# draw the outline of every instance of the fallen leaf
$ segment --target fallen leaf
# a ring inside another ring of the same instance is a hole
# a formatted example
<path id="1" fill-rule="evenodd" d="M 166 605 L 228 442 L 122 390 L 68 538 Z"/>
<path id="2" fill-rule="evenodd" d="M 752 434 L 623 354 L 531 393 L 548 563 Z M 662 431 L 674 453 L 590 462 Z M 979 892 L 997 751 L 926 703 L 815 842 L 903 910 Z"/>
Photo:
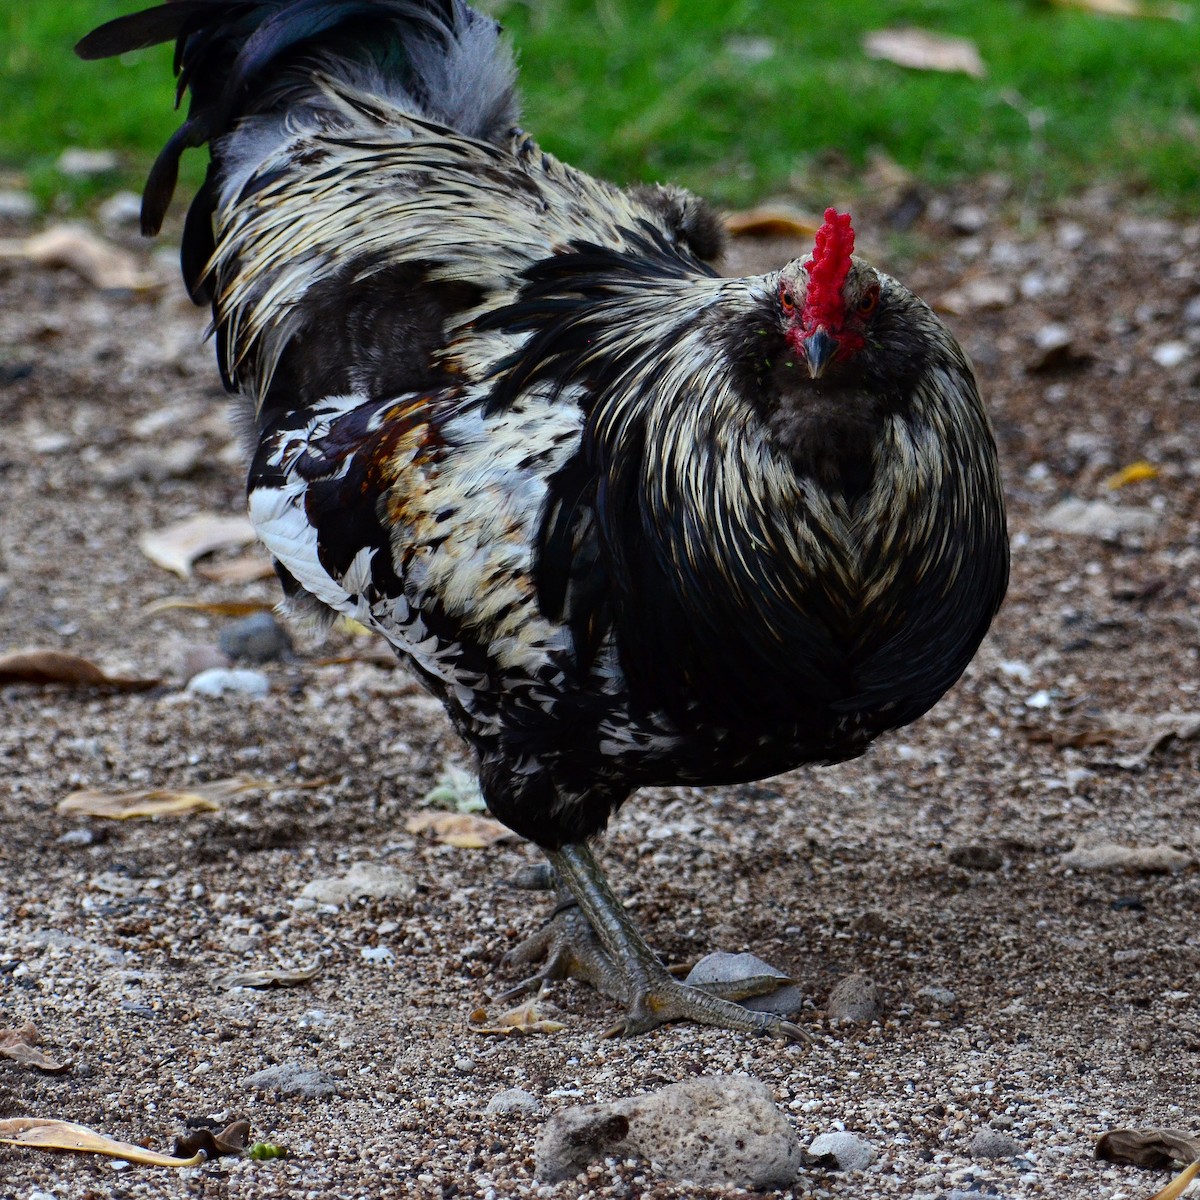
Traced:
<path id="1" fill-rule="evenodd" d="M 205 811 L 219 811 L 223 802 L 246 791 L 266 790 L 282 786 L 308 788 L 320 785 L 315 783 L 281 785 L 274 781 L 239 777 L 232 777 L 196 785 L 185 790 L 153 789 L 119 793 L 108 793 L 92 790 L 82 790 L 71 793 L 58 803 L 58 812 L 116 820 L 157 817 L 167 815 L 182 815 Z"/>
<path id="2" fill-rule="evenodd" d="M 166 611 L 179 610 L 202 612 L 207 614 L 234 617 L 242 617 L 265 611 L 273 611 L 276 605 L 271 601 L 248 600 L 226 600 L 208 601 L 168 597 L 146 604 L 143 610 L 147 615 Z"/>
<path id="3" fill-rule="evenodd" d="M 1160 473 L 1158 468 L 1142 459 L 1125 467 L 1108 478 L 1105 482 L 1105 487 L 1111 490 L 1115 490 L 1130 484 L 1158 478 Z"/>
<path id="4" fill-rule="evenodd" d="M 271 559 L 258 552 L 251 552 L 235 558 L 217 561 L 209 564 L 201 564 L 196 567 L 197 574 L 210 581 L 225 584 L 233 585 L 265 579 L 272 579 L 276 577 L 275 567 Z"/>
<path id="5" fill-rule="evenodd" d="M 947 36 L 912 27 L 904 27 L 866 33 L 861 44 L 868 57 L 889 61 L 911 69 L 952 73 L 963 73 L 976 78 L 983 78 L 988 72 L 975 44 L 968 39 Z"/>
<path id="6" fill-rule="evenodd" d="M 1041 740 L 1050 740 L 1058 748 L 1084 748 L 1106 744 L 1126 753 L 1114 760 L 1114 764 L 1130 770 L 1142 766 L 1157 752 L 1175 741 L 1185 742 L 1200 739 L 1200 712 L 1173 712 L 1155 714 L 1110 711 L 1099 713 L 1081 713 L 1072 717 Z"/>
<path id="7" fill-rule="evenodd" d="M 467 1027 L 477 1034 L 508 1036 L 559 1032 L 566 1028 L 563 1023 L 542 1017 L 536 1006 L 537 999 L 533 998 L 516 1007 L 499 1014 L 490 1022 L 486 1010 L 481 1008 L 471 1013 Z"/>
<path id="8" fill-rule="evenodd" d="M 1200 1172 L 1200 1161 L 1195 1161 L 1187 1167 L 1173 1180 L 1164 1188 L 1153 1196 L 1150 1200 L 1176 1200 L 1184 1194 Z"/>
<path id="9" fill-rule="evenodd" d="M 1076 8 L 1093 12 L 1099 15 L 1143 19 L 1163 19 L 1184 22 L 1190 20 L 1191 15 L 1189 9 L 1181 4 L 1167 2 L 1161 3 L 1148 3 L 1144 0 L 1050 0 L 1051 3 L 1061 7 Z"/>
<path id="10" fill-rule="evenodd" d="M 139 547 L 146 556 L 158 565 L 185 578 L 189 578 L 196 560 L 216 550 L 238 548 L 255 540 L 254 528 L 246 517 L 211 513 L 199 513 L 163 529 L 143 534 L 139 541 Z"/>
<path id="11" fill-rule="evenodd" d="M 201 1154 L 209 1160 L 224 1156 L 241 1156 L 246 1150 L 251 1124 L 245 1120 L 238 1120 L 231 1123 L 218 1132 L 206 1127 L 198 1128 L 176 1138 L 173 1145 L 173 1154 L 184 1159 Z"/>
<path id="12" fill-rule="evenodd" d="M 28 238 L 0 240 L 0 258 L 21 259 L 40 266 L 71 269 L 89 284 L 102 289 L 145 290 L 155 287 L 157 282 L 153 275 L 142 270 L 139 260 L 118 246 L 100 237 L 85 227 L 72 224 L 55 225 Z"/>
<path id="13" fill-rule="evenodd" d="M 320 973 L 324 965 L 322 961 L 318 959 L 308 966 L 295 969 L 270 968 L 224 976 L 220 981 L 220 986 L 229 989 L 237 987 L 264 988 L 298 986 L 310 981 Z"/>
<path id="14" fill-rule="evenodd" d="M 406 822 L 405 829 L 412 834 L 431 832 L 439 842 L 461 849 L 481 849 L 516 836 L 513 832 L 495 820 L 472 813 L 444 812 L 427 812 L 412 816 Z"/>
<path id="15" fill-rule="evenodd" d="M 186 1159 L 157 1153 L 131 1143 L 120 1141 L 81 1125 L 50 1119 L 28 1118 L 0 1119 L 0 1143 L 23 1147 L 100 1154 L 143 1165 L 178 1167 L 197 1166 L 206 1161 L 207 1155 L 201 1150 Z"/>
<path id="16" fill-rule="evenodd" d="M 184 815 L 205 811 L 220 811 L 220 803 L 196 791 L 179 792 L 155 789 L 121 794 L 108 794 L 96 791 L 84 790 L 73 792 L 59 802 L 58 812 L 116 820 L 141 819 L 172 815 Z"/>
<path id="17" fill-rule="evenodd" d="M 1200 1160 L 1200 1139 L 1179 1130 L 1152 1127 L 1139 1129 L 1117 1129 L 1106 1132 L 1097 1143 L 1094 1156 L 1098 1159 L 1152 1168 L 1168 1167 L 1175 1163 L 1188 1164 Z"/>
<path id="18" fill-rule="evenodd" d="M 725 228 L 731 236 L 741 237 L 809 239 L 816 235 L 821 223 L 795 210 L 777 207 L 758 207 L 728 215 L 725 219 Z"/>
<path id="19" fill-rule="evenodd" d="M 47 1055 L 37 1046 L 39 1039 L 35 1026 L 28 1022 L 19 1029 L 8 1031 L 0 1031 L 0 1056 L 14 1061 L 21 1065 L 53 1074 L 60 1073 L 69 1069 L 69 1064 L 60 1063 Z"/>
<path id="20" fill-rule="evenodd" d="M 56 684 L 91 687 L 108 687 L 126 691 L 144 691 L 159 685 L 160 679 L 111 676 L 91 661 L 76 655 L 52 649 L 33 649 L 0 655 L 0 685 L 13 683 Z"/>

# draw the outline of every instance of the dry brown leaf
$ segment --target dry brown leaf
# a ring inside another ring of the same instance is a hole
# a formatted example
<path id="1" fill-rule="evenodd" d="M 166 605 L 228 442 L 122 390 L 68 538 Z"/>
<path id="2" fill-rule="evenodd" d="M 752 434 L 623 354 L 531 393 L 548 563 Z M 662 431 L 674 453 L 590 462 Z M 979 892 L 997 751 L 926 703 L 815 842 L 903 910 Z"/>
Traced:
<path id="1" fill-rule="evenodd" d="M 195 611 L 213 615 L 236 617 L 248 616 L 265 611 L 273 611 L 276 605 L 271 601 L 248 600 L 225 600 L 213 601 L 193 600 L 182 598 L 166 597 L 146 605 L 143 611 L 150 614 L 173 610 Z"/>
<path id="2" fill-rule="evenodd" d="M 243 547 L 256 538 L 252 526 L 247 517 L 212 513 L 199 513 L 163 529 L 146 533 L 139 540 L 139 547 L 145 555 L 158 565 L 185 578 L 190 578 L 195 560 L 216 550 Z"/>
<path id="3" fill-rule="evenodd" d="M 0 655 L 0 685 L 14 683 L 49 684 L 61 684 L 77 686 L 102 686 L 128 691 L 143 691 L 159 685 L 160 679 L 111 676 L 91 661 L 76 655 L 52 649 L 34 649 Z"/>
<path id="4" fill-rule="evenodd" d="M 567 1027 L 562 1023 L 541 1016 L 536 1006 L 536 997 L 498 1015 L 490 1021 L 485 1009 L 478 1009 L 471 1013 L 468 1023 L 469 1030 L 478 1034 L 508 1036 L 559 1032 Z"/>
<path id="5" fill-rule="evenodd" d="M 1099 15 L 1143 19 L 1163 19 L 1184 22 L 1190 20 L 1191 14 L 1188 8 L 1181 4 L 1168 2 L 1156 3 L 1148 3 L 1143 0 L 1050 0 L 1051 3 L 1062 7 L 1077 8 L 1093 12 Z"/>
<path id="6" fill-rule="evenodd" d="M 213 582 L 232 585 L 275 578 L 276 574 L 274 565 L 270 558 L 259 552 L 251 552 L 235 558 L 197 565 L 196 572 L 204 578 Z"/>
<path id="7" fill-rule="evenodd" d="M 472 813 L 446 812 L 425 812 L 410 817 L 406 822 L 406 831 L 414 834 L 430 832 L 442 843 L 461 849 L 481 849 L 517 835 L 495 820 Z"/>
<path id="8" fill-rule="evenodd" d="M 15 1061 L 21 1065 L 54 1074 L 68 1070 L 70 1064 L 63 1064 L 50 1057 L 38 1048 L 38 1035 L 35 1027 L 30 1021 L 18 1030 L 0 1031 L 0 1056 Z"/>
<path id="9" fill-rule="evenodd" d="M 223 802 L 243 792 L 276 788 L 281 786 L 312 787 L 320 784 L 281 785 L 274 781 L 239 777 L 232 777 L 196 785 L 185 790 L 159 789 L 142 790 L 125 793 L 107 793 L 91 790 L 75 791 L 58 803 L 58 812 L 116 820 L 158 817 L 168 815 L 182 815 L 205 811 L 219 811 Z"/>
<path id="10" fill-rule="evenodd" d="M 1115 711 L 1111 712 L 1078 714 L 1052 730 L 1043 740 L 1050 740 L 1058 748 L 1083 748 L 1107 744 L 1126 753 L 1114 761 L 1115 765 L 1130 769 L 1142 766 L 1154 754 L 1173 741 L 1189 741 L 1200 738 L 1200 712 L 1171 712 L 1155 715 Z"/>
<path id="11" fill-rule="evenodd" d="M 912 27 L 903 27 L 870 32 L 865 35 L 861 44 L 868 57 L 889 61 L 910 69 L 964 74 L 981 79 L 988 73 L 976 45 L 968 39 L 947 36 Z"/>
<path id="12" fill-rule="evenodd" d="M 1094 1156 L 1099 1159 L 1151 1168 L 1166 1168 L 1176 1163 L 1187 1164 L 1200 1160 L 1200 1139 L 1179 1130 L 1152 1128 L 1110 1130 L 1098 1140 Z"/>
<path id="13" fill-rule="evenodd" d="M 1195 1161 L 1188 1166 L 1173 1180 L 1164 1188 L 1153 1196 L 1150 1200 L 1177 1200 L 1188 1190 L 1189 1186 L 1200 1174 L 1200 1161 Z"/>
<path id="14" fill-rule="evenodd" d="M 318 959 L 308 966 L 295 969 L 270 968 L 224 976 L 220 981 L 220 986 L 231 989 L 237 987 L 263 988 L 299 986 L 312 980 L 323 970 L 324 963 Z"/>
<path id="15" fill-rule="evenodd" d="M 736 237 L 785 238 L 809 239 L 816 235 L 821 223 L 795 210 L 775 207 L 757 207 L 725 216 L 725 225 L 729 234 Z"/>
<path id="16" fill-rule="evenodd" d="M 120 1141 L 81 1125 L 50 1119 L 28 1118 L 0 1119 L 0 1143 L 23 1147 L 100 1154 L 143 1165 L 178 1167 L 198 1166 L 207 1159 L 203 1150 L 188 1158 L 179 1158 L 154 1152 L 137 1145 Z"/>
<path id="17" fill-rule="evenodd" d="M 0 240 L 0 258 L 22 259 L 40 266 L 70 269 L 95 287 L 103 289 L 144 290 L 155 287 L 157 282 L 153 275 L 142 270 L 139 260 L 126 251 L 82 226 L 68 224 L 54 226 L 28 238 Z"/>
<path id="18" fill-rule="evenodd" d="M 223 1156 L 239 1156 L 246 1150 L 250 1131 L 250 1123 L 244 1119 L 233 1122 L 217 1133 L 209 1128 L 196 1129 L 175 1139 L 172 1152 L 176 1157 L 188 1158 L 202 1152 L 207 1159 L 214 1159 Z"/>

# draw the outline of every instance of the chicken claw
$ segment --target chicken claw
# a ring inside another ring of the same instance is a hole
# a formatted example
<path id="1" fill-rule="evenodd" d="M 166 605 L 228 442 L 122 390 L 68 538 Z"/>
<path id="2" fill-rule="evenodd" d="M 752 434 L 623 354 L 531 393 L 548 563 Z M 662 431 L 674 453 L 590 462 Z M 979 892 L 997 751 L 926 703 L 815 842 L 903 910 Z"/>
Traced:
<path id="1" fill-rule="evenodd" d="M 578 979 L 626 1005 L 626 1015 L 605 1036 L 641 1034 L 670 1021 L 686 1020 L 742 1032 L 808 1042 L 813 1040 L 802 1028 L 775 1015 L 756 1012 L 700 988 L 681 983 L 664 968 L 610 888 L 591 850 L 581 842 L 546 852 L 562 888 L 570 897 L 544 928 L 521 943 L 504 958 L 507 964 L 543 963 L 542 969 L 498 998 L 504 1002 L 541 987 L 545 982 L 569 977 Z"/>

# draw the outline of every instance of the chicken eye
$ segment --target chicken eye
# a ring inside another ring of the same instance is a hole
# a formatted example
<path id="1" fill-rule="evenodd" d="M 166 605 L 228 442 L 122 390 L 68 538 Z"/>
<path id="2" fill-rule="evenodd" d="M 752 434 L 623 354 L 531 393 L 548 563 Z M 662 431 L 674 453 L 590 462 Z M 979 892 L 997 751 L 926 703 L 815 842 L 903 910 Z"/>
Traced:
<path id="1" fill-rule="evenodd" d="M 872 285 L 860 299 L 855 307 L 859 316 L 869 317 L 876 309 L 879 301 L 880 291 L 878 285 Z"/>
<path id="2" fill-rule="evenodd" d="M 785 288 L 780 290 L 780 303 L 785 313 L 791 314 L 795 309 L 795 301 L 793 293 L 789 290 Z"/>

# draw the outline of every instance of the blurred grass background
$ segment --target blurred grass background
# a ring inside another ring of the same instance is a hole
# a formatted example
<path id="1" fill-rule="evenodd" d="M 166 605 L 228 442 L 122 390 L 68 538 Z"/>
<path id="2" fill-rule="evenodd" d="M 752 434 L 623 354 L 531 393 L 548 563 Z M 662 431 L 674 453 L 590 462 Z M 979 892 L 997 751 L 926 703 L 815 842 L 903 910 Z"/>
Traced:
<path id="1" fill-rule="evenodd" d="M 844 194 L 872 154 L 882 154 L 935 186 L 998 171 L 1047 199 L 1103 179 L 1174 210 L 1200 212 L 1200 2 L 1177 4 L 1191 20 L 1121 20 L 1037 0 L 837 0 L 491 0 L 484 4 L 507 26 L 519 52 L 526 125 L 549 149 L 581 167 L 623 181 L 671 178 L 733 208 L 769 197 L 821 198 L 822 180 L 835 173 Z M 139 7 L 138 0 L 55 0 L 44 4 L 7 3 L 0 12 L 0 173 L 28 189 L 45 205 L 68 210 L 122 184 L 134 186 L 178 119 L 171 109 L 170 50 L 163 47 L 100 63 L 82 63 L 70 52 L 73 41 L 96 24 Z M 974 40 L 989 70 L 985 79 L 913 71 L 865 57 L 860 44 L 865 31 L 906 24 Z M 65 145 L 119 150 L 123 167 L 115 179 L 68 180 L 55 171 L 56 157 Z M 183 185 L 199 180 L 202 154 L 191 154 Z"/>

